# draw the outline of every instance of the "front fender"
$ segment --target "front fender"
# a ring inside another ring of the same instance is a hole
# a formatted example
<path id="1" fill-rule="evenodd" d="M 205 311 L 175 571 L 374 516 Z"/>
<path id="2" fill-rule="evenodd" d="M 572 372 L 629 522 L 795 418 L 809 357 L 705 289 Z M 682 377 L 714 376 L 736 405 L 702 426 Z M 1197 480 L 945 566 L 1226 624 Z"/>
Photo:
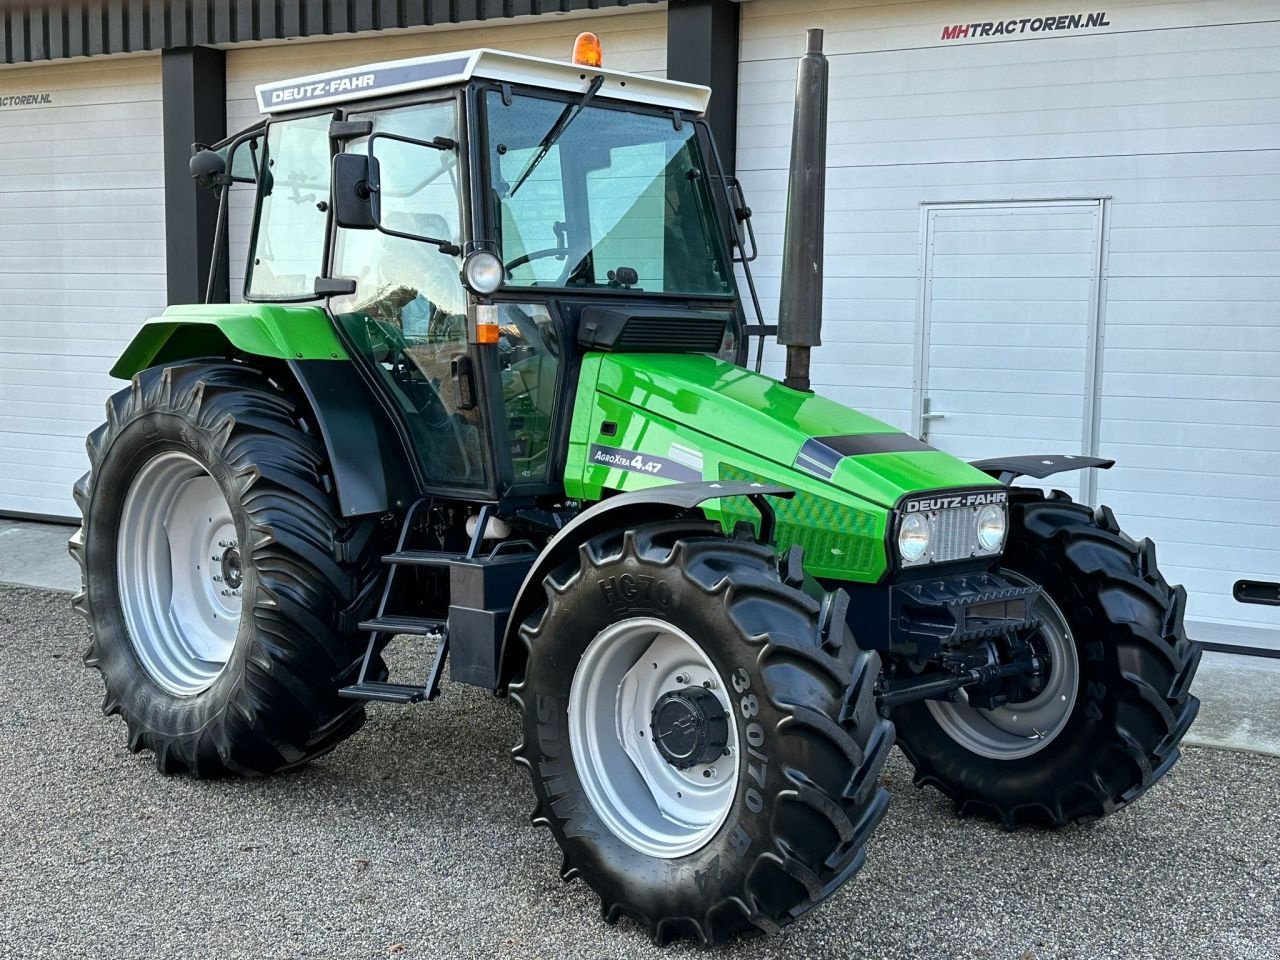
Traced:
<path id="1" fill-rule="evenodd" d="M 347 353 L 337 338 L 327 313 L 320 307 L 259 303 L 170 306 L 161 316 L 146 321 L 110 371 L 112 377 L 127 380 L 142 370 L 159 364 L 193 357 L 239 353 L 281 360 L 347 360 Z"/>
<path id="2" fill-rule="evenodd" d="M 1039 480 L 1063 472 L 1090 468 L 1109 469 L 1115 464 L 1115 460 L 1079 455 L 1058 455 L 1044 455 L 1014 456 L 973 461 L 969 465 L 995 478 L 1007 486 L 1020 476 L 1029 476 Z"/>
<path id="3" fill-rule="evenodd" d="M 789 499 L 796 493 L 787 487 L 747 482 L 721 482 L 710 481 L 672 484 L 615 495 L 597 503 L 578 515 L 555 535 L 541 553 L 519 588 L 503 637 L 499 662 L 499 690 L 504 690 L 513 679 L 523 661 L 524 651 L 518 640 L 519 627 L 543 599 L 542 584 L 547 575 L 576 552 L 583 543 L 604 531 L 690 515 L 701 504 L 709 500 L 727 497 L 748 497 L 762 514 L 762 540 L 770 540 L 773 517 L 765 497 L 774 496 Z"/>

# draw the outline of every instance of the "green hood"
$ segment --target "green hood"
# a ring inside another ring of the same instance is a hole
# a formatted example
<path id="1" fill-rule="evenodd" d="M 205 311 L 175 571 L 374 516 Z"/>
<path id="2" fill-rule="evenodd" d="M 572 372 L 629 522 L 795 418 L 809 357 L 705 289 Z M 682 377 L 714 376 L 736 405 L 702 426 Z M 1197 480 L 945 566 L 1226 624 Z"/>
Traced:
<path id="1" fill-rule="evenodd" d="M 832 464 L 829 482 L 841 490 L 890 508 L 905 494 L 938 488 L 995 484 L 991 477 L 946 453 L 929 448 L 887 424 L 824 397 L 792 390 L 773 379 L 704 355 L 616 354 L 603 357 L 596 388 L 599 392 L 643 409 L 646 413 L 762 457 L 787 470 L 802 469 L 824 480 Z M 835 455 L 810 447 L 821 459 L 800 455 L 808 442 L 816 438 L 850 438 L 849 443 L 830 442 Z M 864 452 L 884 448 L 894 452 Z M 855 452 L 838 456 L 842 449 Z"/>
<path id="2" fill-rule="evenodd" d="M 806 568 L 814 576 L 871 583 L 887 571 L 886 537 L 893 508 L 905 494 L 948 488 L 996 485 L 988 475 L 887 425 L 823 397 L 791 390 L 771 379 L 707 356 L 662 354 L 589 354 L 582 360 L 564 481 L 568 496 L 596 501 L 611 491 L 634 490 L 670 482 L 705 480 L 749 480 L 781 484 L 797 490 L 795 499 L 777 502 L 779 548 L 804 547 Z M 756 510 L 744 501 L 709 501 L 705 511 L 730 529 L 740 520 L 756 520 Z"/>

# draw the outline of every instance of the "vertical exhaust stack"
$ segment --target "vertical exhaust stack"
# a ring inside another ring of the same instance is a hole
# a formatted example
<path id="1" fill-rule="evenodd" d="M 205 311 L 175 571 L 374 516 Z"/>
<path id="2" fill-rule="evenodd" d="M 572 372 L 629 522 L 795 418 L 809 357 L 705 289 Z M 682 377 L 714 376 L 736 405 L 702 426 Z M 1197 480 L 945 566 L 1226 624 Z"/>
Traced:
<path id="1" fill-rule="evenodd" d="M 778 326 L 778 341 L 787 348 L 785 386 L 810 392 L 810 349 L 821 344 L 828 95 L 829 66 L 823 51 L 823 30 L 808 30 L 808 48 L 798 65 Z"/>

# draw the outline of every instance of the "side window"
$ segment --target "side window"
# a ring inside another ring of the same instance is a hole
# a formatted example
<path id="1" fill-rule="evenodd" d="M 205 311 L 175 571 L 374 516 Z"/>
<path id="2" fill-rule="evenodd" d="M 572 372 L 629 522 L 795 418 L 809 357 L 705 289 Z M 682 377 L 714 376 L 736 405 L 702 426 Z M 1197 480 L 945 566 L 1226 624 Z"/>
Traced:
<path id="1" fill-rule="evenodd" d="M 514 478 L 517 483 L 544 480 L 547 476 L 561 355 L 556 326 L 546 307 L 540 304 L 502 303 L 500 307 L 501 333 L 498 348 L 504 409 Z"/>
<path id="2" fill-rule="evenodd" d="M 316 277 L 322 274 L 330 181 L 330 143 L 328 133 L 331 116 L 327 115 L 271 123 L 268 128 L 260 184 L 254 247 L 248 269 L 247 296 L 256 299 L 292 299 L 312 296 Z"/>
<path id="3" fill-rule="evenodd" d="M 460 278 L 460 259 L 427 242 L 378 230 L 342 230 L 337 233 L 334 255 L 334 275 L 357 280 L 357 294 L 334 305 L 345 310 L 356 310 L 397 328 L 406 338 L 425 339 L 432 335 L 432 329 L 452 326 L 447 320 L 466 315 L 466 297 Z M 456 110 L 452 101 L 371 114 L 351 114 L 349 120 L 372 120 L 380 178 L 381 224 L 386 230 L 460 244 L 461 199 L 457 153 L 375 135 L 390 134 L 430 142 L 436 137 L 457 138 Z M 369 148 L 368 137 L 350 141 L 345 151 L 365 154 Z"/>

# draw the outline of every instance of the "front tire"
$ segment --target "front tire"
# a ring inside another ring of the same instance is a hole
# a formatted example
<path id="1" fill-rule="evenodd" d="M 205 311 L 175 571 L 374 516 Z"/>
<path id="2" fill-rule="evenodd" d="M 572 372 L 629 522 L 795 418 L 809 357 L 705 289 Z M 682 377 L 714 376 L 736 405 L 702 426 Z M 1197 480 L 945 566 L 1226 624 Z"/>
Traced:
<path id="1" fill-rule="evenodd" d="M 880 667 L 877 653 L 860 650 L 850 636 L 839 597 L 799 590 L 799 577 L 783 578 L 773 548 L 746 540 L 724 538 L 715 524 L 676 521 L 605 534 L 589 541 L 546 581 L 547 606 L 520 629 L 528 654 L 525 674 L 509 690 L 523 714 L 523 740 L 513 754 L 530 772 L 537 801 L 533 822 L 550 828 L 564 854 L 563 878 L 582 877 L 600 896 L 606 921 L 628 915 L 642 924 L 657 944 L 687 936 L 710 946 L 741 932 L 777 930 L 821 902 L 861 867 L 866 842 L 888 803 L 878 777 L 893 739 L 892 725 L 878 715 L 873 691 Z"/>
<path id="2" fill-rule="evenodd" d="M 1039 614 L 1044 624 L 1039 642 L 1051 661 L 1046 699 L 989 710 L 924 701 L 903 705 L 893 712 L 900 745 L 915 769 L 916 785 L 932 785 L 952 799 L 958 814 L 986 816 L 1010 828 L 1032 823 L 1056 827 L 1098 819 L 1135 801 L 1169 770 L 1180 755 L 1178 745 L 1193 721 L 1200 703 L 1188 692 L 1200 658 L 1200 647 L 1187 638 L 1183 623 L 1186 594 L 1182 586 L 1170 587 L 1158 570 L 1151 541 L 1136 542 L 1122 533 L 1108 507 L 1093 511 L 1058 492 L 1046 498 L 1037 490 L 1012 488 L 1010 534 L 1002 562 L 1006 572 L 1044 588 Z M 1060 717 L 1050 708 L 1057 701 L 1066 709 Z"/>
<path id="3" fill-rule="evenodd" d="M 124 717 L 131 751 L 152 750 L 160 771 L 206 777 L 224 774 L 261 775 L 295 766 L 328 752 L 363 723 L 363 705 L 338 698 L 337 690 L 354 676 L 364 644 L 338 626 L 343 611 L 355 604 L 374 558 L 375 530 L 367 523 L 346 524 L 338 513 L 323 445 L 307 428 L 297 404 L 262 374 L 244 365 L 211 361 L 144 370 L 107 402 L 107 422 L 87 438 L 91 469 L 74 487 L 84 523 L 69 545 L 83 572 L 83 588 L 72 604 L 90 623 L 91 641 L 84 662 L 100 671 L 105 687 L 103 712 Z"/>

